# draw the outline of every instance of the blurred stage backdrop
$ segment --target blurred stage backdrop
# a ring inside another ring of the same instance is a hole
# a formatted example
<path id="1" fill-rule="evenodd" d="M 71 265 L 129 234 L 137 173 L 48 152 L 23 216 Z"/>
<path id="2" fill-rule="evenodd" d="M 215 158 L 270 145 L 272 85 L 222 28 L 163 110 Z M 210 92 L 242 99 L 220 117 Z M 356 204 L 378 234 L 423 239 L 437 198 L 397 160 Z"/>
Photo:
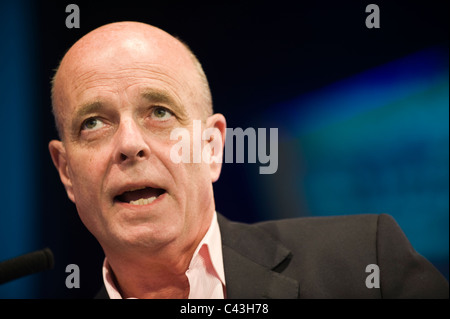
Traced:
<path id="1" fill-rule="evenodd" d="M 281 1 L 210 4 L 150 1 L 43 1 L 7 0 L 0 3 L 1 63 L 0 88 L 2 97 L 0 135 L 1 142 L 0 217 L 0 261 L 49 246 L 55 254 L 55 269 L 0 285 L 0 298 L 91 298 L 101 285 L 102 250 L 80 222 L 73 204 L 68 199 L 48 153 L 47 142 L 56 137 L 50 106 L 50 79 L 56 66 L 67 49 L 84 34 L 105 23 L 124 20 L 135 20 L 152 24 L 180 37 L 189 44 L 202 63 L 209 79 L 216 111 L 225 114 L 230 128 L 279 128 L 278 171 L 272 175 L 259 175 L 259 164 L 224 163 L 221 179 L 214 185 L 217 210 L 230 219 L 247 222 L 281 218 L 369 213 L 385 213 L 393 215 L 418 252 L 425 256 L 448 278 L 449 271 L 449 100 L 448 3 L 435 1 L 354 1 L 319 1 L 314 4 L 299 4 L 295 1 Z M 76 2 L 80 9 L 80 29 L 69 29 L 65 27 L 66 5 Z M 73 263 L 80 267 L 80 289 L 69 289 L 65 287 L 66 266 Z M 365 6 L 375 2 L 380 8 L 380 29 L 367 29 Z"/>

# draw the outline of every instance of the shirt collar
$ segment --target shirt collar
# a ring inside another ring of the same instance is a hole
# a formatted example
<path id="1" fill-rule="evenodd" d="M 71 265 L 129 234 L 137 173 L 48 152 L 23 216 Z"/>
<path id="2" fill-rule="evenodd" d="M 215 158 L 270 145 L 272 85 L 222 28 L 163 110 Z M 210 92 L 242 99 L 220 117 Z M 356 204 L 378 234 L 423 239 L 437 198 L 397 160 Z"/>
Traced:
<path id="1" fill-rule="evenodd" d="M 225 286 L 225 279 L 223 262 L 222 247 L 221 235 L 219 225 L 217 219 L 217 214 L 218 213 L 214 212 L 210 227 L 205 235 L 202 240 L 197 247 L 194 253 L 189 268 L 194 263 L 199 254 L 200 249 L 205 245 L 206 245 L 213 266 L 223 286 Z"/>

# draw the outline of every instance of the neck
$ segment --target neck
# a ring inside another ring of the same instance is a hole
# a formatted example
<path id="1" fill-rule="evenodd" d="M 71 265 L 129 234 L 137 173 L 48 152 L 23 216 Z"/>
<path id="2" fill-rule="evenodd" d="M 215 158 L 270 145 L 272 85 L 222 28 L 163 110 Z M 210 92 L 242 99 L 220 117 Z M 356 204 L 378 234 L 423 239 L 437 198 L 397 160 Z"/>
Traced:
<path id="1" fill-rule="evenodd" d="M 202 230 L 200 236 L 190 244 L 181 249 L 176 245 L 170 244 L 157 250 L 119 251 L 104 248 L 112 274 L 112 278 L 123 299 L 131 297 L 142 299 L 175 299 L 180 298 L 187 299 L 189 295 L 189 283 L 186 273 L 194 253 L 197 247 L 207 231 L 210 223 L 206 229 Z"/>
<path id="2" fill-rule="evenodd" d="M 119 266 L 114 268 L 114 273 L 113 277 L 117 288 L 122 298 L 155 299 L 187 299 L 189 295 L 189 283 L 185 273 L 187 268 L 181 271 L 177 271 L 166 265 L 161 265 L 159 268 L 154 266 L 145 270 L 137 270 L 137 268 Z"/>

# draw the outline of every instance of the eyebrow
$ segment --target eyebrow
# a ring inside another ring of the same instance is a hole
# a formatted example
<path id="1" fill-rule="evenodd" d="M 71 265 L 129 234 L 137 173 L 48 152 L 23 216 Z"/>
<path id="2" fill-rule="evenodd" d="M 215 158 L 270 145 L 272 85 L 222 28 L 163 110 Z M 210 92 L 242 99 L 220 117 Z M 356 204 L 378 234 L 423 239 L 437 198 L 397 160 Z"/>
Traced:
<path id="1" fill-rule="evenodd" d="M 84 118 L 86 115 L 98 112 L 104 108 L 104 107 L 103 103 L 97 100 L 83 104 L 76 110 L 75 114 L 72 119 L 71 128 L 72 136 L 77 131 L 80 119 Z"/>
<path id="2" fill-rule="evenodd" d="M 141 94 L 143 98 L 152 103 L 157 103 L 166 104 L 171 107 L 171 110 L 180 121 L 181 122 L 185 122 L 188 118 L 188 117 L 183 107 L 170 95 L 167 92 L 155 89 L 149 88 L 145 88 Z M 77 110 L 73 119 L 72 124 L 72 128 L 78 127 L 78 123 L 80 119 L 85 117 L 85 116 L 93 113 L 97 113 L 104 109 L 105 107 L 104 103 L 98 100 L 95 100 L 81 105 Z"/>
<path id="3" fill-rule="evenodd" d="M 75 114 L 74 119 L 75 120 L 77 119 L 85 116 L 92 113 L 99 112 L 104 107 L 102 102 L 98 101 L 92 101 L 94 102 L 89 102 L 84 104 L 79 107 Z"/>
<path id="4" fill-rule="evenodd" d="M 174 115 L 182 121 L 187 119 L 188 117 L 184 109 L 171 95 L 164 91 L 159 90 L 150 88 L 146 88 L 148 89 L 144 89 L 140 95 L 148 101 L 154 103 L 160 103 L 169 105 L 173 109 L 172 111 L 176 114 Z"/>

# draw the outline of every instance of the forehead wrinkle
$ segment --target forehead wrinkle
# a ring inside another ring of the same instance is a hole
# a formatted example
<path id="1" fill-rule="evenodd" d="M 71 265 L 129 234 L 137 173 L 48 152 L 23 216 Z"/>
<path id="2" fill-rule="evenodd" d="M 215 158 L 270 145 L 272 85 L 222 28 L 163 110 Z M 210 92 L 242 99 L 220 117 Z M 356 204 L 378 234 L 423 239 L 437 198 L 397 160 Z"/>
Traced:
<path id="1" fill-rule="evenodd" d="M 192 103 L 185 98 L 192 98 L 193 89 L 183 90 L 182 88 L 186 86 L 190 87 L 190 81 L 180 81 L 178 76 L 168 74 L 165 69 L 175 72 L 175 69 L 166 66 L 162 67 L 156 63 L 139 62 L 134 66 L 130 66 L 110 71 L 106 70 L 102 71 L 91 70 L 87 71 L 75 78 L 73 85 L 75 90 L 80 92 L 74 93 L 79 97 L 89 91 L 93 92 L 99 88 L 104 88 L 119 94 L 126 91 L 130 86 L 139 85 L 144 87 L 142 96 L 148 100 L 156 100 L 162 102 L 170 102 L 181 118 L 188 118 L 187 110 L 181 106 Z M 164 84 L 162 89 L 155 88 L 152 83 L 145 83 L 145 80 L 155 80 Z M 188 93 L 184 98 L 178 94 L 178 91 Z M 121 83 L 118 88 L 114 85 Z M 121 78 L 126 80 L 120 83 Z M 100 90 L 95 93 L 102 93 Z"/>
<path id="2" fill-rule="evenodd" d="M 92 82 L 105 80 L 108 81 L 120 80 L 123 78 L 133 80 L 139 79 L 148 80 L 158 80 L 166 83 L 175 88 L 179 88 L 183 87 L 182 83 L 178 78 L 180 77 L 173 74 L 172 76 L 156 64 L 152 64 L 152 70 L 150 70 L 142 66 L 146 65 L 150 63 L 140 63 L 144 65 L 133 67 L 127 67 L 115 70 L 93 70 L 87 71 L 75 78 L 72 82 L 76 90 L 81 86 L 88 84 Z M 186 84 L 189 85 L 189 81 L 185 80 Z M 99 86 L 105 86 L 105 84 L 99 84 Z M 129 82 L 126 86 L 130 86 Z"/>
<path id="3" fill-rule="evenodd" d="M 99 72 L 92 71 L 88 71 L 76 77 L 71 81 L 73 88 L 68 88 L 69 90 L 74 92 L 79 98 L 85 91 L 94 87 L 104 87 L 107 89 L 111 90 L 112 88 L 106 84 L 102 83 L 96 83 L 97 81 L 106 80 L 114 80 L 115 77 L 109 76 L 105 73 L 100 74 Z"/>
<path id="4" fill-rule="evenodd" d="M 112 79 L 119 75 L 125 74 L 136 71 L 146 74 L 155 74 L 170 78 L 175 81 L 178 85 L 182 85 L 178 77 L 180 77 L 180 73 L 177 68 L 170 66 L 172 65 L 157 63 L 133 61 L 126 65 L 122 62 L 120 64 L 110 61 L 105 65 L 104 63 L 95 65 L 96 64 L 91 65 L 87 71 L 82 70 L 87 68 L 85 64 L 78 66 L 68 72 L 72 74 L 82 73 L 73 79 L 74 81 L 79 80 L 83 81 L 86 77 L 88 79 L 98 74 L 104 74 L 106 79 Z M 128 77 L 134 77 L 134 74 L 129 74 Z"/>

